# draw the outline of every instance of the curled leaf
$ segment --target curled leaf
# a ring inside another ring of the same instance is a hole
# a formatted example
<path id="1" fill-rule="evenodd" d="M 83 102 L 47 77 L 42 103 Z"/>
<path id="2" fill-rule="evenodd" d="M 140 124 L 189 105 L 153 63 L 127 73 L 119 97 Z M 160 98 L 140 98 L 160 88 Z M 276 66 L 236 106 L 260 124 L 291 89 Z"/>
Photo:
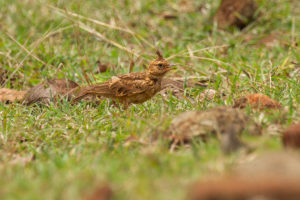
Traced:
<path id="1" fill-rule="evenodd" d="M 44 103 L 48 103 L 53 100 L 55 101 L 60 98 L 62 97 L 66 97 L 70 100 L 74 95 L 74 93 L 79 86 L 78 84 L 70 80 L 60 79 L 52 79 L 54 80 L 49 80 L 39 84 L 36 86 L 30 89 L 26 94 L 24 100 L 24 104 L 28 104 L 26 105 L 32 104 L 38 102 Z"/>

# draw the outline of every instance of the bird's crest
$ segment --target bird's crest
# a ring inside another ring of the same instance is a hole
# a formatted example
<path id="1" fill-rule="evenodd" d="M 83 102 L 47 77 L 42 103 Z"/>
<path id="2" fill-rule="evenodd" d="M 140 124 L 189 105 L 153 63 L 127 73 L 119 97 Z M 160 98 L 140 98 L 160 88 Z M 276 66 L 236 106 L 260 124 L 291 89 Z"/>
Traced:
<path id="1" fill-rule="evenodd" d="M 163 57 L 160 51 L 158 50 L 156 50 L 157 58 L 157 60 L 163 60 Z"/>

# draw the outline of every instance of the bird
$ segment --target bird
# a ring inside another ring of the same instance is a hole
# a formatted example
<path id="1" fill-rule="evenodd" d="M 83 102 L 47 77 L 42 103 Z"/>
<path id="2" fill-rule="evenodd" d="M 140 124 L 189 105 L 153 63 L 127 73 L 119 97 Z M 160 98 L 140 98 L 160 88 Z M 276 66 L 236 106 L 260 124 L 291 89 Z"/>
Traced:
<path id="1" fill-rule="evenodd" d="M 125 110 L 132 104 L 140 104 L 152 98 L 155 94 L 161 90 L 161 85 L 163 77 L 167 74 L 170 70 L 175 69 L 173 65 L 163 58 L 162 54 L 158 50 L 156 51 L 157 57 L 155 60 L 151 61 L 146 71 L 144 72 L 135 72 L 114 76 L 109 80 L 103 83 L 86 86 L 80 89 L 76 97 L 74 98 L 73 103 L 76 103 L 82 99 L 88 96 L 93 96 L 109 98 L 113 100 L 114 104 L 118 103 L 122 104 Z"/>

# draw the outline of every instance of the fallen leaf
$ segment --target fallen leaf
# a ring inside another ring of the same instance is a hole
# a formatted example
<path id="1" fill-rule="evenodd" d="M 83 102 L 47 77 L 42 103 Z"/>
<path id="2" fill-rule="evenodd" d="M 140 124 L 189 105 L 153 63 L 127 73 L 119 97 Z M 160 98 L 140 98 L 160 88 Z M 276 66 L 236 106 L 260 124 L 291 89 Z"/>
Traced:
<path id="1" fill-rule="evenodd" d="M 26 91 L 21 91 L 15 90 L 4 88 L 0 88 L 0 102 L 5 103 L 18 102 L 22 101 L 26 93 Z"/>
<path id="2" fill-rule="evenodd" d="M 62 97 L 66 97 L 70 100 L 74 95 L 74 93 L 79 86 L 78 84 L 72 81 L 63 79 L 52 79 L 54 80 L 49 80 L 45 82 L 41 83 L 34 87 L 29 90 L 26 94 L 24 100 L 24 104 L 29 105 L 37 102 L 46 103 L 46 104 L 53 100 L 55 101 L 59 98 Z"/>
<path id="3" fill-rule="evenodd" d="M 108 64 L 104 64 L 100 62 L 102 61 L 99 60 L 95 63 L 98 65 L 98 69 L 97 73 L 105 73 L 106 72 L 108 68 Z"/>
<path id="4" fill-rule="evenodd" d="M 275 176 L 269 177 L 253 177 L 248 179 L 232 176 L 228 176 L 226 177 L 222 177 L 218 179 L 214 179 L 203 181 L 203 180 L 193 184 L 188 193 L 188 200 L 245 200 L 249 199 L 276 200 L 283 200 L 287 199 L 291 200 L 295 200 L 299 199 L 300 193 L 300 181 L 296 180 L 282 179 Z"/>
<path id="5" fill-rule="evenodd" d="M 251 160 L 242 162 L 236 166 L 233 170 L 234 174 L 243 177 L 248 178 L 259 177 L 263 177 L 265 176 L 270 177 L 274 176 L 282 178 L 294 178 L 300 181 L 300 156 L 297 152 L 279 151 L 269 152 L 258 156 Z"/>
<path id="6" fill-rule="evenodd" d="M 218 107 L 204 111 L 188 111 L 183 113 L 179 115 L 173 119 L 170 126 L 165 135 L 165 137 L 168 137 L 171 142 L 171 148 L 175 148 L 177 145 L 190 143 L 193 139 L 200 138 L 201 140 L 205 140 L 211 135 L 217 136 L 221 141 L 223 146 L 230 150 L 230 148 L 234 149 L 236 148 L 232 146 L 240 146 L 241 142 L 237 138 L 243 131 L 247 130 L 247 133 L 251 135 L 260 135 L 261 131 L 260 127 L 254 122 L 243 112 L 241 110 L 228 107 Z M 232 134 L 236 136 L 223 137 L 224 134 Z M 232 142 L 227 144 L 223 142 Z"/>
<path id="7" fill-rule="evenodd" d="M 283 144 L 285 147 L 299 149 L 300 147 L 300 124 L 296 124 L 292 125 L 287 129 L 283 132 L 282 139 Z"/>
<path id="8" fill-rule="evenodd" d="M 91 195 L 90 195 L 86 197 L 82 199 L 84 200 L 111 200 L 113 196 L 113 192 L 110 186 L 108 185 L 103 185 L 99 187 L 94 190 Z"/>
<path id="9" fill-rule="evenodd" d="M 169 20 L 177 19 L 179 17 L 175 14 L 167 12 L 163 12 L 161 15 L 164 19 Z"/>
<path id="10" fill-rule="evenodd" d="M 256 93 L 258 94 L 250 94 L 240 98 L 236 100 L 233 107 L 236 108 L 244 108 L 248 106 L 252 107 L 254 109 L 264 110 L 265 109 L 281 109 L 281 104 L 267 96 L 262 94 Z"/>
<path id="11" fill-rule="evenodd" d="M 241 29 L 245 27 L 248 23 L 254 19 L 254 15 L 257 9 L 257 6 L 254 0 L 222 0 L 222 1 L 214 17 L 214 21 L 216 21 L 218 25 L 219 28 L 223 29 L 227 27 L 230 27 L 235 26 Z"/>

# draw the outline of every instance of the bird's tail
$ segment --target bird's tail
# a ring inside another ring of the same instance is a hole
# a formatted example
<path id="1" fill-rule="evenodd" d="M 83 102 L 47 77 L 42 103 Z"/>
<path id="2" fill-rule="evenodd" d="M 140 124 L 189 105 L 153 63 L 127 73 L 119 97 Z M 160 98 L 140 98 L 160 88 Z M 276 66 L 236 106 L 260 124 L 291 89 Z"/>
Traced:
<path id="1" fill-rule="evenodd" d="M 101 84 L 86 86 L 80 89 L 78 93 L 74 99 L 73 99 L 72 103 L 76 103 L 88 96 L 96 96 L 100 97 L 103 96 L 105 97 L 111 95 L 112 92 L 111 91 L 109 88 L 108 84 L 104 83 L 106 84 Z"/>

